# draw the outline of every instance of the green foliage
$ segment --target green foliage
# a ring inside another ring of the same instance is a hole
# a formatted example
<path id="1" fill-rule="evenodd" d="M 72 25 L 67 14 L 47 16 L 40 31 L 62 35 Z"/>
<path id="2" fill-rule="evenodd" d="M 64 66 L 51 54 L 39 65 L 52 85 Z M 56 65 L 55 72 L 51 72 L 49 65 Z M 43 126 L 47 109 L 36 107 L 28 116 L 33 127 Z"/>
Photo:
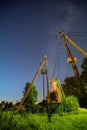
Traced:
<path id="1" fill-rule="evenodd" d="M 11 130 L 12 128 L 11 124 L 13 117 L 13 116 L 12 112 L 0 112 L 0 130 Z M 13 128 L 13 130 L 14 130 L 14 129 Z"/>
<path id="2" fill-rule="evenodd" d="M 38 93 L 35 86 L 33 85 L 30 90 L 24 102 L 25 103 L 33 104 L 37 101 L 37 97 Z M 30 82 L 27 82 L 24 89 L 23 93 L 25 94 L 27 91 L 30 85 Z"/>
<path id="3" fill-rule="evenodd" d="M 86 130 L 87 128 L 87 113 L 81 112 L 80 111 L 77 113 L 64 113 L 63 116 L 60 117 L 59 115 L 55 114 L 52 116 L 50 124 L 47 119 L 47 115 L 45 113 L 45 115 L 29 114 L 27 112 L 20 114 L 15 114 L 11 112 L 6 112 L 0 113 L 0 130 L 59 130 L 57 129 L 62 130 L 82 130 L 82 129 Z"/>
<path id="4" fill-rule="evenodd" d="M 81 66 L 81 68 L 84 70 L 81 72 L 87 72 L 87 58 L 83 58 L 83 60 Z"/>
<path id="5" fill-rule="evenodd" d="M 81 66 L 82 70 L 81 75 L 81 80 L 86 90 L 86 94 L 87 92 L 87 58 L 83 58 L 83 60 Z"/>
<path id="6" fill-rule="evenodd" d="M 77 97 L 71 96 L 70 96 L 66 97 L 66 98 L 65 111 L 69 112 L 72 111 L 77 111 L 80 106 L 79 105 Z"/>
<path id="7" fill-rule="evenodd" d="M 64 83 L 62 86 L 63 86 L 63 90 L 66 96 L 70 96 L 73 95 L 78 97 L 79 95 L 80 97 L 80 88 L 79 87 L 77 78 L 74 76 L 70 77 L 65 78 Z"/>
<path id="8" fill-rule="evenodd" d="M 37 100 L 38 93 L 35 86 L 33 85 L 30 90 L 23 104 L 24 104 L 25 107 L 27 111 L 32 111 L 30 110 L 34 109 L 34 105 Z M 27 91 L 30 85 L 30 82 L 27 82 L 24 88 L 23 94 L 24 96 Z"/>
<path id="9" fill-rule="evenodd" d="M 78 108 L 78 111 L 81 112 L 87 113 L 87 109 L 85 108 Z"/>
<path id="10" fill-rule="evenodd" d="M 3 111 L 9 111 L 7 110 L 12 111 L 14 108 L 14 106 L 12 102 L 5 101 L 7 102 L 3 101 L 0 103 L 0 109 Z"/>
<path id="11" fill-rule="evenodd" d="M 63 97 L 62 99 L 62 103 L 58 106 L 55 112 L 55 113 L 59 113 L 59 115 L 63 115 L 63 112 L 67 112 L 78 111 L 79 106 L 80 108 L 77 97 L 71 96 L 66 96 L 68 97 Z"/>

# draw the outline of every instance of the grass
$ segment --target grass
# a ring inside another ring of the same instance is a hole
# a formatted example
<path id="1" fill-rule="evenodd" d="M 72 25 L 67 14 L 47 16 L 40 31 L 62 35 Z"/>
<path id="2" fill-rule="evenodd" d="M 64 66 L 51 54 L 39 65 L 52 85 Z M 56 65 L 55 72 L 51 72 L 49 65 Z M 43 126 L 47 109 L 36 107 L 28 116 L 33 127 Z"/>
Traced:
<path id="1" fill-rule="evenodd" d="M 83 109 L 84 110 L 80 109 L 78 110 L 80 111 L 68 113 L 63 113 L 62 117 L 57 114 L 53 114 L 51 118 L 51 122 L 48 122 L 47 115 L 45 114 L 46 115 L 30 114 L 26 113 L 18 114 L 12 114 L 14 113 L 7 111 L 9 112 L 4 112 L 0 113 L 0 130 L 87 130 L 87 111 Z"/>

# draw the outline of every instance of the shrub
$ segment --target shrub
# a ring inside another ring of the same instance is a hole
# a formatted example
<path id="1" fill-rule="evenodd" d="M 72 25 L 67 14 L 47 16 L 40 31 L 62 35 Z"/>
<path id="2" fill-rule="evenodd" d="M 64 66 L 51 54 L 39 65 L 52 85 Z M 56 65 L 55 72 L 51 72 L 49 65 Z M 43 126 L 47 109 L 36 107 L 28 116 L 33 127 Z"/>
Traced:
<path id="1" fill-rule="evenodd" d="M 77 111 L 80 106 L 79 105 L 78 98 L 73 96 L 74 95 L 66 97 L 65 110 L 67 112 L 73 111 Z"/>
<path id="2" fill-rule="evenodd" d="M 61 116 L 63 115 L 63 112 L 71 112 L 71 111 L 78 111 L 78 108 L 81 107 L 79 106 L 78 98 L 72 95 L 72 96 L 62 97 L 62 101 L 61 104 L 58 105 L 57 104 L 55 105 L 55 104 L 51 105 L 51 111 L 53 111 L 53 113 L 57 113 Z M 57 106 L 57 107 L 56 107 Z M 55 109 L 56 108 L 56 109 Z"/>

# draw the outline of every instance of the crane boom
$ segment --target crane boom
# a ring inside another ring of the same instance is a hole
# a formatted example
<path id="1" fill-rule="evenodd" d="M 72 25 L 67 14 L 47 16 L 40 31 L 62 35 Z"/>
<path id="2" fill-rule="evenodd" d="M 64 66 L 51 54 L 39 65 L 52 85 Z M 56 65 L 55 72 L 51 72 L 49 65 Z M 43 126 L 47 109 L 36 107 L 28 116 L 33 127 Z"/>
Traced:
<path id="1" fill-rule="evenodd" d="M 79 72 L 75 62 L 74 57 L 73 57 L 71 52 L 67 44 L 67 41 L 63 32 L 59 32 L 64 43 L 64 47 L 65 46 L 68 57 L 67 61 L 69 58 L 70 60 L 70 62 L 69 62 L 71 65 L 73 69 L 74 73 L 78 78 L 79 76 Z"/>
<path id="2" fill-rule="evenodd" d="M 48 66 L 48 58 L 45 54 L 44 56 L 44 60 L 41 62 L 39 67 L 32 81 L 28 87 L 27 91 L 26 92 L 20 102 L 18 106 L 18 107 L 15 112 L 17 113 L 20 109 L 28 94 L 31 88 L 34 83 L 34 82 L 37 78 L 39 73 L 40 73 L 42 68 L 45 63 L 47 67 Z M 48 70 L 46 70 L 47 72 L 47 83 L 48 81 Z M 48 90 L 49 92 L 49 86 L 47 86 Z M 47 69 L 48 69 L 49 68 L 47 68 Z"/>
<path id="3" fill-rule="evenodd" d="M 64 37 L 68 42 L 70 44 L 75 48 L 78 50 L 76 51 L 79 51 L 86 59 L 87 57 L 87 53 L 77 45 L 76 46 L 75 42 L 72 41 L 69 37 L 65 35 L 63 31 L 58 32 L 60 33 L 61 37 Z"/>
<path id="4" fill-rule="evenodd" d="M 81 97 L 82 96 L 86 94 L 85 91 L 85 90 L 82 86 L 81 80 L 80 79 L 80 75 L 77 67 L 73 56 L 72 55 L 72 54 L 67 44 L 67 42 L 68 42 L 78 50 L 83 56 L 87 58 L 87 53 L 86 53 L 78 46 L 67 36 L 62 32 L 64 31 L 60 31 L 59 33 L 64 43 L 68 57 L 70 61 L 69 62 L 71 65 L 73 69 L 74 73 L 77 78 L 78 84 L 80 88 L 81 93 Z"/>

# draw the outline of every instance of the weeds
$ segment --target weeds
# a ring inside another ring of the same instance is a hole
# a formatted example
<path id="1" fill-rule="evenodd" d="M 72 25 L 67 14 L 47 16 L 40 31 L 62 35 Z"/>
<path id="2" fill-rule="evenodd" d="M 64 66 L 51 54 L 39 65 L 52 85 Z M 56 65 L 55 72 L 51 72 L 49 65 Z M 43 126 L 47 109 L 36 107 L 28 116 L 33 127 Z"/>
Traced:
<path id="1" fill-rule="evenodd" d="M 24 113 L 20 114 L 14 114 L 11 112 L 0 112 L 0 130 L 59 130 L 57 129 L 62 130 L 84 130 L 82 129 L 86 130 L 87 128 L 87 113 L 82 112 L 78 111 L 78 113 L 76 112 L 72 112 L 66 113 L 68 112 L 63 112 L 63 114 L 64 115 L 60 116 L 57 114 L 53 114 L 52 119 L 53 120 L 49 123 L 47 119 L 47 115 L 46 114 L 42 115 L 34 114 L 28 114 L 27 112 L 23 114 Z"/>

